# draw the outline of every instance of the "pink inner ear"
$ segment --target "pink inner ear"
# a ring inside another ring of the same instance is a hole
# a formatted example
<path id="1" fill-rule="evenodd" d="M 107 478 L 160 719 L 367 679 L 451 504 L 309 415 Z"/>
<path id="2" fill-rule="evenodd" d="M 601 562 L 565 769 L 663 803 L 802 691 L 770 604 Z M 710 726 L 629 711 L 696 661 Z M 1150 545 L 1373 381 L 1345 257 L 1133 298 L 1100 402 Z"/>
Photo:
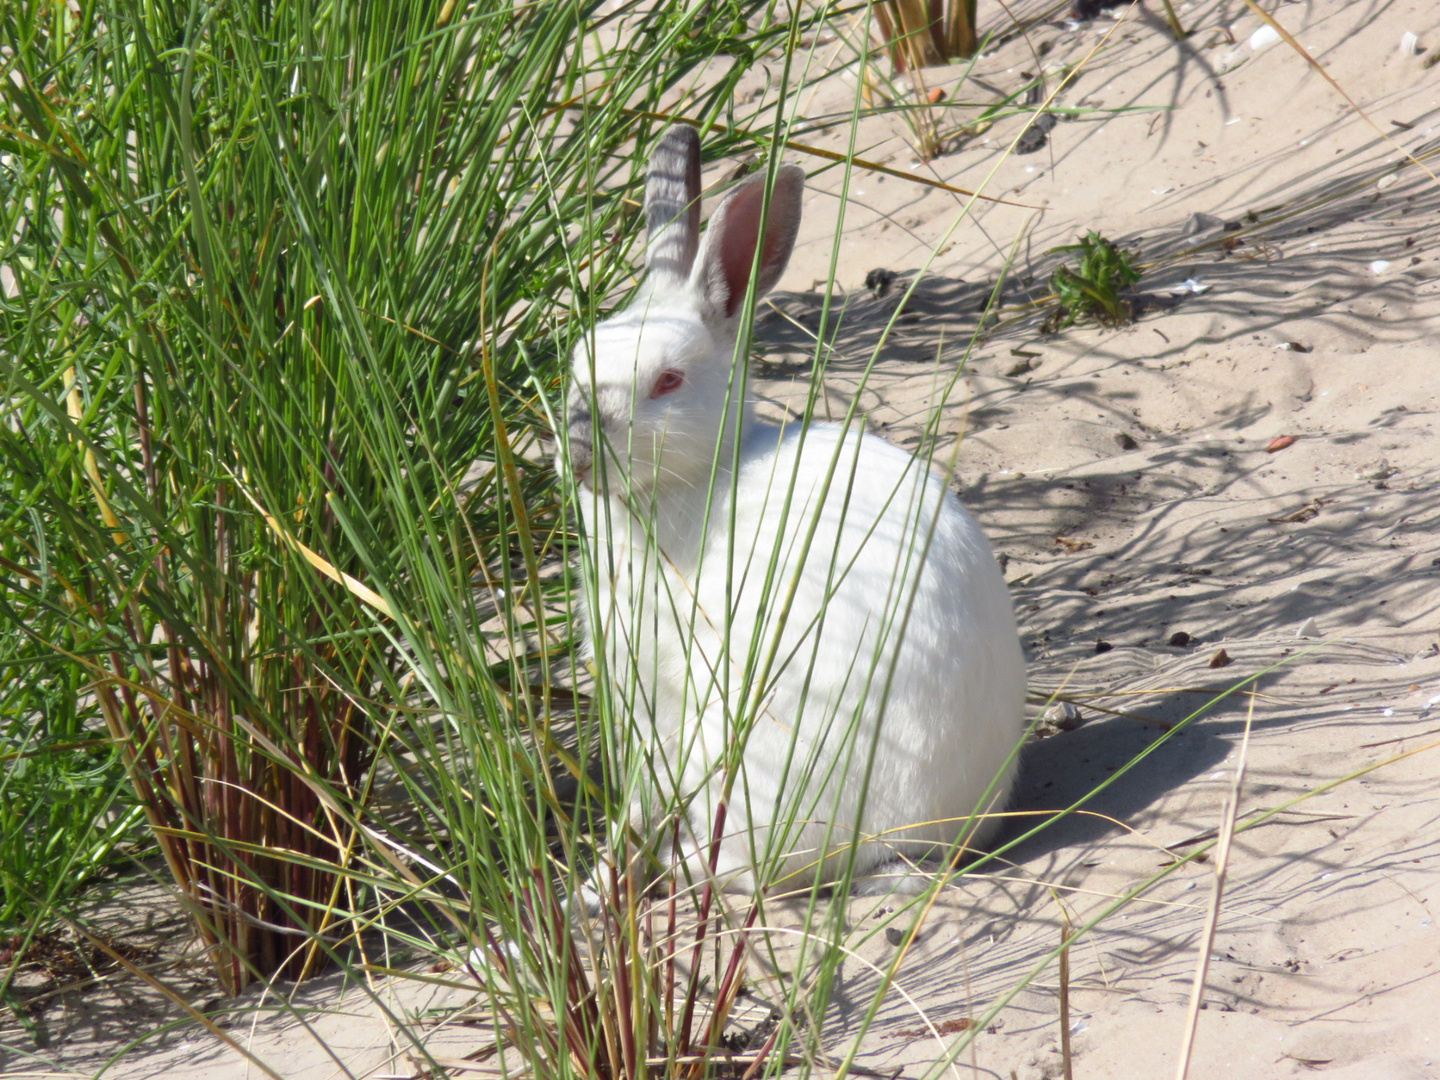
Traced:
<path id="1" fill-rule="evenodd" d="M 752 183 L 735 194 L 726 207 L 725 234 L 720 256 L 721 267 L 727 288 L 724 317 L 733 319 L 743 302 L 749 282 L 759 231 L 764 192 L 763 185 Z M 761 270 L 772 254 L 768 249 L 762 257 Z"/>

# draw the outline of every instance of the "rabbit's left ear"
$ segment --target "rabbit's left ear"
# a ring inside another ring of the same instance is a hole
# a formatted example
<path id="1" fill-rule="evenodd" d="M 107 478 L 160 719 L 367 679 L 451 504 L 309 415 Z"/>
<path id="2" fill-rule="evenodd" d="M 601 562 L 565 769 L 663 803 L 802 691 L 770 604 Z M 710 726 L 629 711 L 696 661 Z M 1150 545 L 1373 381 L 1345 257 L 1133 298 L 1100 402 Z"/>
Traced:
<path id="1" fill-rule="evenodd" d="M 756 271 L 755 294 L 757 298 L 772 289 L 784 271 L 792 253 L 800 221 L 805 174 L 799 166 L 785 164 L 777 172 L 766 219 L 761 223 L 766 177 L 760 173 L 732 190 L 712 217 L 692 275 L 701 295 L 704 317 L 725 323 L 735 318 L 745 298 L 753 267 Z M 757 245 L 760 253 L 756 268 Z"/>

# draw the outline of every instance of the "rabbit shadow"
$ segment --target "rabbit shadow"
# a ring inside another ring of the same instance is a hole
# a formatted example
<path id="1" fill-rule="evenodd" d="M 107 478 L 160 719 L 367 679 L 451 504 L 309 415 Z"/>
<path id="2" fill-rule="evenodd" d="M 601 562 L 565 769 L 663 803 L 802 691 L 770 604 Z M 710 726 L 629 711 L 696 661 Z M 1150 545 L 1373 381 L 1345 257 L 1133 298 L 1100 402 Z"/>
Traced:
<path id="1" fill-rule="evenodd" d="M 1052 857 L 1064 852 L 1084 852 L 1136 822 L 1169 793 L 1215 768 L 1232 750 L 1225 733 L 1229 724 L 1196 722 L 1181 730 L 1165 730 L 1157 725 L 1124 717 L 1106 717 L 1025 745 L 1007 821 L 994 845 L 1006 862 L 1023 863 Z M 1146 716 L 1176 723 L 1194 711 L 1194 703 L 1176 695 L 1146 709 Z"/>

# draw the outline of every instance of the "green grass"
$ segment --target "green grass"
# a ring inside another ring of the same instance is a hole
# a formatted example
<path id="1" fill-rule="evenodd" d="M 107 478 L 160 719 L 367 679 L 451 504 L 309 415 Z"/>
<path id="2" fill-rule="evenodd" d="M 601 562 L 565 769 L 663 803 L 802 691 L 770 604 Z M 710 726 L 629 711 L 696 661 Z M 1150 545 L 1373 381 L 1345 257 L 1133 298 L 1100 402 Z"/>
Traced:
<path id="1" fill-rule="evenodd" d="M 9 634 L 0 642 L 22 646 L 21 654 L 11 658 L 0 694 L 0 932 L 22 931 L 54 905 L 68 901 L 103 871 L 128 861 L 141 838 L 140 813 L 129 796 L 116 749 L 98 732 L 85 707 L 85 696 L 79 670 L 23 648 L 24 638 Z"/>
<path id="2" fill-rule="evenodd" d="M 1046 321 L 1046 330 L 1052 332 L 1072 325 L 1082 318 L 1091 318 L 1105 326 L 1116 327 L 1128 324 L 1133 318 L 1131 303 L 1120 294 L 1126 289 L 1138 283 L 1141 276 L 1132 256 L 1096 232 L 1090 231 L 1076 243 L 1052 249 L 1050 254 L 1076 255 L 1075 266 L 1060 265 L 1051 274 L 1050 285 L 1060 305 Z"/>

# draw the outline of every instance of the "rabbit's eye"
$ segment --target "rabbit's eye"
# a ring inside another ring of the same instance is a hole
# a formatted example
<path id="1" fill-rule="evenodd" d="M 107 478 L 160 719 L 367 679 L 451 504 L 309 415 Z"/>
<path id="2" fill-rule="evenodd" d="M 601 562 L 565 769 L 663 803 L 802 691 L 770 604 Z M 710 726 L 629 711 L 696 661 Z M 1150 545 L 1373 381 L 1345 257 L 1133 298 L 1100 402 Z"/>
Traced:
<path id="1" fill-rule="evenodd" d="M 657 398 L 672 392 L 680 387 L 685 379 L 682 372 L 676 369 L 669 369 L 660 375 L 652 389 L 651 398 Z"/>

